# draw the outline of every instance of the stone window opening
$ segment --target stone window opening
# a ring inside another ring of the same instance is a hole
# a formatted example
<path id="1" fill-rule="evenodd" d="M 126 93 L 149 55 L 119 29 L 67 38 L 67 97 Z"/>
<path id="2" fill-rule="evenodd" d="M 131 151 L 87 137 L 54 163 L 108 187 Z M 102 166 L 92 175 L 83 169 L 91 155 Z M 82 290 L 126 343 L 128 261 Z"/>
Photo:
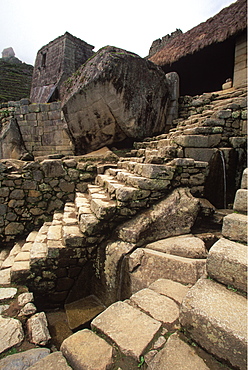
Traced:
<path id="1" fill-rule="evenodd" d="M 45 68 L 46 66 L 46 59 L 47 53 L 45 52 L 41 54 L 43 55 L 42 56 L 41 67 Z"/>

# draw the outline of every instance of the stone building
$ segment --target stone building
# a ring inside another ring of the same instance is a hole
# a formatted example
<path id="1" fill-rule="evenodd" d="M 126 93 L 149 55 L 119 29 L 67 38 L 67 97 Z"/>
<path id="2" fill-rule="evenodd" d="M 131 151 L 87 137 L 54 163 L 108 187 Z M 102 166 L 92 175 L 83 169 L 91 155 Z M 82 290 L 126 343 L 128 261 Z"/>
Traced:
<path id="1" fill-rule="evenodd" d="M 84 41 L 71 35 L 70 33 L 66 32 L 65 34 L 57 38 L 41 48 L 38 52 L 35 63 L 32 82 L 30 98 L 32 103 L 45 103 L 54 101 L 60 99 L 60 87 L 63 81 L 64 81 L 69 77 L 89 58 L 94 54 L 93 50 L 94 46 L 90 45 Z"/>
<path id="2" fill-rule="evenodd" d="M 149 59 L 156 64 L 161 66 L 166 73 L 175 71 L 179 74 L 180 82 L 180 91 L 181 95 L 193 95 L 221 90 L 222 86 L 228 79 L 232 80 L 234 88 L 245 86 L 247 82 L 247 21 L 246 0 L 237 0 L 237 1 L 221 11 L 213 17 L 193 28 L 185 33 L 180 33 L 175 37 L 170 37 L 165 44 L 161 42 L 162 48 L 154 54 L 150 55 Z"/>

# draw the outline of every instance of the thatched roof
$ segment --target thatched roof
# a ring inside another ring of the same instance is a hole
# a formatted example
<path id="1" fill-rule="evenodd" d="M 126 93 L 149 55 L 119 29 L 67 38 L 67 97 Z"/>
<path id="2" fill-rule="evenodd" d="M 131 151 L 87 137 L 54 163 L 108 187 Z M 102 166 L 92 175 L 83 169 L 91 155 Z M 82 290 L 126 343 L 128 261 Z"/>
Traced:
<path id="1" fill-rule="evenodd" d="M 246 29 L 247 25 L 247 19 L 246 0 L 239 0 L 237 1 L 221 11 L 213 17 L 193 28 L 185 33 L 181 34 L 167 43 L 164 48 L 159 51 L 150 58 L 149 59 L 156 64 L 161 65 L 166 65 L 171 64 L 183 57 L 189 54 L 192 54 L 212 44 L 222 42 L 234 35 Z"/>

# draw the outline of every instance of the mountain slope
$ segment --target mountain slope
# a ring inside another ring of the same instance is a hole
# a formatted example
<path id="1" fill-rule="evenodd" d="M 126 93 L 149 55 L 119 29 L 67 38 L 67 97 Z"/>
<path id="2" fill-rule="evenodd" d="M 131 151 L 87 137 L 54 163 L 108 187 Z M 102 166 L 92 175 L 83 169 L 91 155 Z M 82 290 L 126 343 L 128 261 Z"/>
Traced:
<path id="1" fill-rule="evenodd" d="M 6 60 L 6 58 L 0 58 L 0 102 L 14 101 L 19 100 L 23 98 L 28 98 L 30 94 L 31 82 L 32 78 L 33 66 L 23 63 L 18 60 L 18 63 L 14 63 L 10 61 Z"/>

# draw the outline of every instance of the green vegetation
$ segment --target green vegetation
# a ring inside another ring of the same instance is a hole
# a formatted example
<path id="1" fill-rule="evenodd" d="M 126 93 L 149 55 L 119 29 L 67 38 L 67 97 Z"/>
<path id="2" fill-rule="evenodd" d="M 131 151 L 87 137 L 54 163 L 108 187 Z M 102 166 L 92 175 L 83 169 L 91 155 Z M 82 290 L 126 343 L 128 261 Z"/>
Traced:
<path id="1" fill-rule="evenodd" d="M 227 288 L 232 291 L 235 292 L 237 292 L 237 289 L 230 285 L 228 285 Z"/>
<path id="2" fill-rule="evenodd" d="M 0 354 L 0 359 L 1 359 L 10 355 L 12 355 L 18 353 L 18 352 L 17 348 L 14 347 Z"/>
<path id="3" fill-rule="evenodd" d="M 4 102 L 13 101 L 17 101 L 23 98 L 29 98 L 31 86 L 32 76 L 33 70 L 33 66 L 23 63 L 18 64 L 10 63 L 0 58 L 0 103 Z"/>
<path id="4" fill-rule="evenodd" d="M 138 365 L 138 368 L 142 367 L 143 363 L 144 365 L 145 360 L 143 356 L 141 356 L 140 359 L 140 361 Z"/>

